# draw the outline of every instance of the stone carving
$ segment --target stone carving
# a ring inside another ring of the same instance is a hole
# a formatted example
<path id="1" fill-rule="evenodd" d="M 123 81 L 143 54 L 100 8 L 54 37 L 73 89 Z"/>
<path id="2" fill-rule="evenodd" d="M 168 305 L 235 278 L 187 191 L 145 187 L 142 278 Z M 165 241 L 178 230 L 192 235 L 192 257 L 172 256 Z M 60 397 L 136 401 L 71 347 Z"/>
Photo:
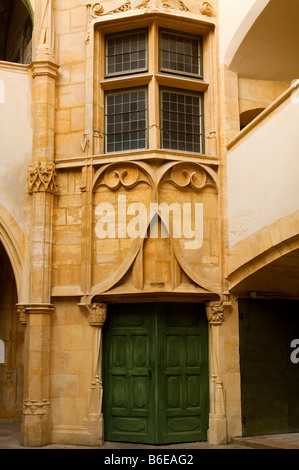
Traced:
<path id="1" fill-rule="evenodd" d="M 222 324 L 224 320 L 224 306 L 222 302 L 218 302 L 214 301 L 216 302 L 209 302 L 206 306 L 206 312 L 209 323 L 212 326 L 217 326 L 222 325 Z"/>
<path id="2" fill-rule="evenodd" d="M 90 325 L 102 327 L 104 324 L 106 320 L 107 312 L 107 304 L 101 303 L 95 303 L 88 306 L 89 314 L 88 318 Z"/>
<path id="3" fill-rule="evenodd" d="M 209 181 L 208 176 L 206 172 L 201 166 L 196 164 L 192 164 L 178 163 L 171 169 L 170 173 L 168 172 L 161 182 L 170 183 L 178 189 L 183 189 L 190 188 L 195 191 L 199 191 L 209 185 L 210 186 L 215 187 L 215 185 Z"/>
<path id="4" fill-rule="evenodd" d="M 17 312 L 19 316 L 19 320 L 21 324 L 26 325 L 27 325 L 28 318 L 28 314 L 25 307 L 24 306 L 20 306 L 17 308 Z"/>
<path id="5" fill-rule="evenodd" d="M 98 186 L 105 186 L 113 191 L 117 190 L 121 187 L 128 189 L 132 189 L 141 183 L 145 183 L 151 186 L 151 184 L 145 174 L 141 172 L 137 165 L 131 163 L 126 164 L 113 164 L 108 167 L 105 172 L 102 181 Z"/>
<path id="6" fill-rule="evenodd" d="M 25 415 L 43 415 L 47 414 L 49 409 L 50 403 L 49 401 L 45 399 L 41 402 L 34 400 L 27 400 L 24 402 L 23 413 Z"/>
<path id="7" fill-rule="evenodd" d="M 54 60 L 55 56 L 55 40 L 54 21 L 52 4 L 52 0 L 39 0 L 36 2 L 35 15 L 35 29 L 37 49 L 36 50 L 36 60 L 44 60 L 46 57 L 50 60 Z"/>
<path id="8" fill-rule="evenodd" d="M 92 8 L 92 16 L 95 18 L 105 14 L 124 12 L 130 10 L 147 9 L 151 11 L 156 10 L 170 9 L 180 11 L 190 12 L 196 14 L 202 14 L 208 16 L 214 16 L 214 11 L 212 6 L 208 1 L 204 1 L 199 4 L 199 2 L 195 0 L 124 0 L 103 0 L 103 3 L 96 3 Z"/>
<path id="9" fill-rule="evenodd" d="M 201 3 L 199 8 L 201 13 L 204 15 L 211 17 L 214 16 L 214 13 L 212 5 L 209 2 L 205 1 Z"/>
<path id="10" fill-rule="evenodd" d="M 36 162 L 36 163 L 29 165 L 28 174 L 28 190 L 30 194 L 37 192 L 44 192 L 53 193 L 57 191 L 57 175 L 55 169 L 55 164 L 51 162 L 42 165 L 41 162 Z"/>

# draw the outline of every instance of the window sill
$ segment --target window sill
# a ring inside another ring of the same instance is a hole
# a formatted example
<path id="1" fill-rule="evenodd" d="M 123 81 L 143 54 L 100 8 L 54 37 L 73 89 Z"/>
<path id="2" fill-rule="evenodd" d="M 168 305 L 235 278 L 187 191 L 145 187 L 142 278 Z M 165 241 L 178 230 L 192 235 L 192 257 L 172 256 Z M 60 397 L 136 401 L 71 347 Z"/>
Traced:
<path id="1" fill-rule="evenodd" d="M 130 87 L 134 87 L 148 85 L 154 75 L 146 73 L 147 74 L 135 74 L 124 76 L 120 76 L 112 78 L 108 78 L 100 82 L 101 87 L 105 91 L 120 89 Z"/>

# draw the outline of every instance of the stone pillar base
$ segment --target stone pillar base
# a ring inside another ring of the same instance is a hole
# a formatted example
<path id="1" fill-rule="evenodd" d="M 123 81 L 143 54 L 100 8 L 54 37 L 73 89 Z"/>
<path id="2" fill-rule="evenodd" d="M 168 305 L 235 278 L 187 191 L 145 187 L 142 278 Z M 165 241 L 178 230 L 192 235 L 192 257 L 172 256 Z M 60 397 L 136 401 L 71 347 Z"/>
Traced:
<path id="1" fill-rule="evenodd" d="M 103 415 L 89 415 L 87 419 L 85 420 L 83 425 L 54 425 L 52 432 L 52 443 L 56 444 L 84 446 L 99 447 L 103 445 L 104 441 Z"/>
<path id="2" fill-rule="evenodd" d="M 208 443 L 211 445 L 226 445 L 227 443 L 227 424 L 225 416 L 222 414 L 210 414 L 209 421 L 208 439 Z"/>
<path id="3" fill-rule="evenodd" d="M 35 415 L 24 415 L 22 424 L 21 429 L 21 445 L 28 447 L 40 447 L 45 446 L 51 444 L 51 431 L 48 416 L 44 415 L 37 414 Z"/>

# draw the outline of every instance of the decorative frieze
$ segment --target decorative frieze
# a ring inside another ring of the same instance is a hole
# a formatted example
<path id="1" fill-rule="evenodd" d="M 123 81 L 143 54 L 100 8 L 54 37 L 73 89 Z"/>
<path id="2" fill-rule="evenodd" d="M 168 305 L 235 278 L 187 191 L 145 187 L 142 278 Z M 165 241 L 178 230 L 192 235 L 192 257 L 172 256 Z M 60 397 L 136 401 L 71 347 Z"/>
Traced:
<path id="1" fill-rule="evenodd" d="M 214 10 L 212 4 L 206 1 L 200 2 L 193 0 L 123 0 L 104 0 L 100 3 L 95 3 L 91 8 L 91 15 L 94 19 L 100 17 L 101 15 L 119 13 L 125 12 L 129 10 L 135 10 L 146 9 L 150 11 L 165 10 L 173 10 L 193 13 L 194 14 L 200 14 L 211 17 L 214 16 Z M 88 5 L 89 9 L 90 5 Z"/>
<path id="2" fill-rule="evenodd" d="M 50 162 L 42 164 L 41 162 L 36 162 L 33 164 L 29 165 L 28 172 L 27 181 L 28 185 L 28 189 L 29 195 L 36 192 L 40 192 L 55 193 L 57 190 L 57 175 L 54 162 Z"/>

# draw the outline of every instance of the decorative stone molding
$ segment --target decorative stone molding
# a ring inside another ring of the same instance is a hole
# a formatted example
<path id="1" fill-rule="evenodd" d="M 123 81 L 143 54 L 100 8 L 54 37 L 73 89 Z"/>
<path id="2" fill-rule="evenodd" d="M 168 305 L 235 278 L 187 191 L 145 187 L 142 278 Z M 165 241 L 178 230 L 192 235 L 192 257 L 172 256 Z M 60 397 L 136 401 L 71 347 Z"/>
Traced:
<path id="1" fill-rule="evenodd" d="M 55 164 L 51 162 L 43 164 L 40 162 L 36 162 L 36 163 L 29 165 L 28 172 L 27 180 L 28 186 L 28 190 L 29 194 L 40 192 L 45 192 L 53 194 L 57 191 L 57 176 L 55 168 Z"/>
<path id="2" fill-rule="evenodd" d="M 97 18 L 102 15 L 126 12 L 129 10 L 135 10 L 146 9 L 150 12 L 153 11 L 174 10 L 182 12 L 190 12 L 194 14 L 202 14 L 210 17 L 215 15 L 212 5 L 208 2 L 204 1 L 199 4 L 199 2 L 195 0 L 104 0 L 100 3 L 97 3 L 92 6 L 88 5 L 91 9 L 91 15 L 93 18 Z"/>
<path id="3" fill-rule="evenodd" d="M 31 314 L 50 314 L 55 311 L 55 307 L 51 304 L 44 304 L 40 303 L 42 304 L 17 304 L 17 312 L 18 312 L 21 323 L 25 324 L 27 323 L 28 315 Z"/>
<path id="4" fill-rule="evenodd" d="M 128 189 L 133 189 L 138 185 L 142 183 L 148 184 L 149 186 L 153 186 L 152 185 L 148 177 L 136 164 L 132 163 L 121 163 L 109 165 L 102 175 L 97 185 L 98 187 L 103 186 L 108 188 L 113 191 L 117 190 L 121 187 Z"/>
<path id="5" fill-rule="evenodd" d="M 208 321 L 211 326 L 217 326 L 221 325 L 224 321 L 224 307 L 223 302 L 217 302 L 213 301 L 215 302 L 209 302 L 206 306 L 206 312 Z"/>
<path id="6" fill-rule="evenodd" d="M 46 399 L 41 402 L 34 400 L 27 400 L 24 402 L 23 413 L 25 415 L 45 415 L 49 412 L 50 402 Z"/>
<path id="7" fill-rule="evenodd" d="M 206 172 L 204 168 L 199 165 L 190 163 L 177 163 L 170 171 L 169 175 L 166 173 L 165 177 L 162 178 L 161 183 L 170 183 L 178 189 L 185 189 L 190 188 L 195 191 L 199 191 L 203 190 L 207 186 L 211 186 L 215 188 L 215 184 L 211 179 Z"/>

